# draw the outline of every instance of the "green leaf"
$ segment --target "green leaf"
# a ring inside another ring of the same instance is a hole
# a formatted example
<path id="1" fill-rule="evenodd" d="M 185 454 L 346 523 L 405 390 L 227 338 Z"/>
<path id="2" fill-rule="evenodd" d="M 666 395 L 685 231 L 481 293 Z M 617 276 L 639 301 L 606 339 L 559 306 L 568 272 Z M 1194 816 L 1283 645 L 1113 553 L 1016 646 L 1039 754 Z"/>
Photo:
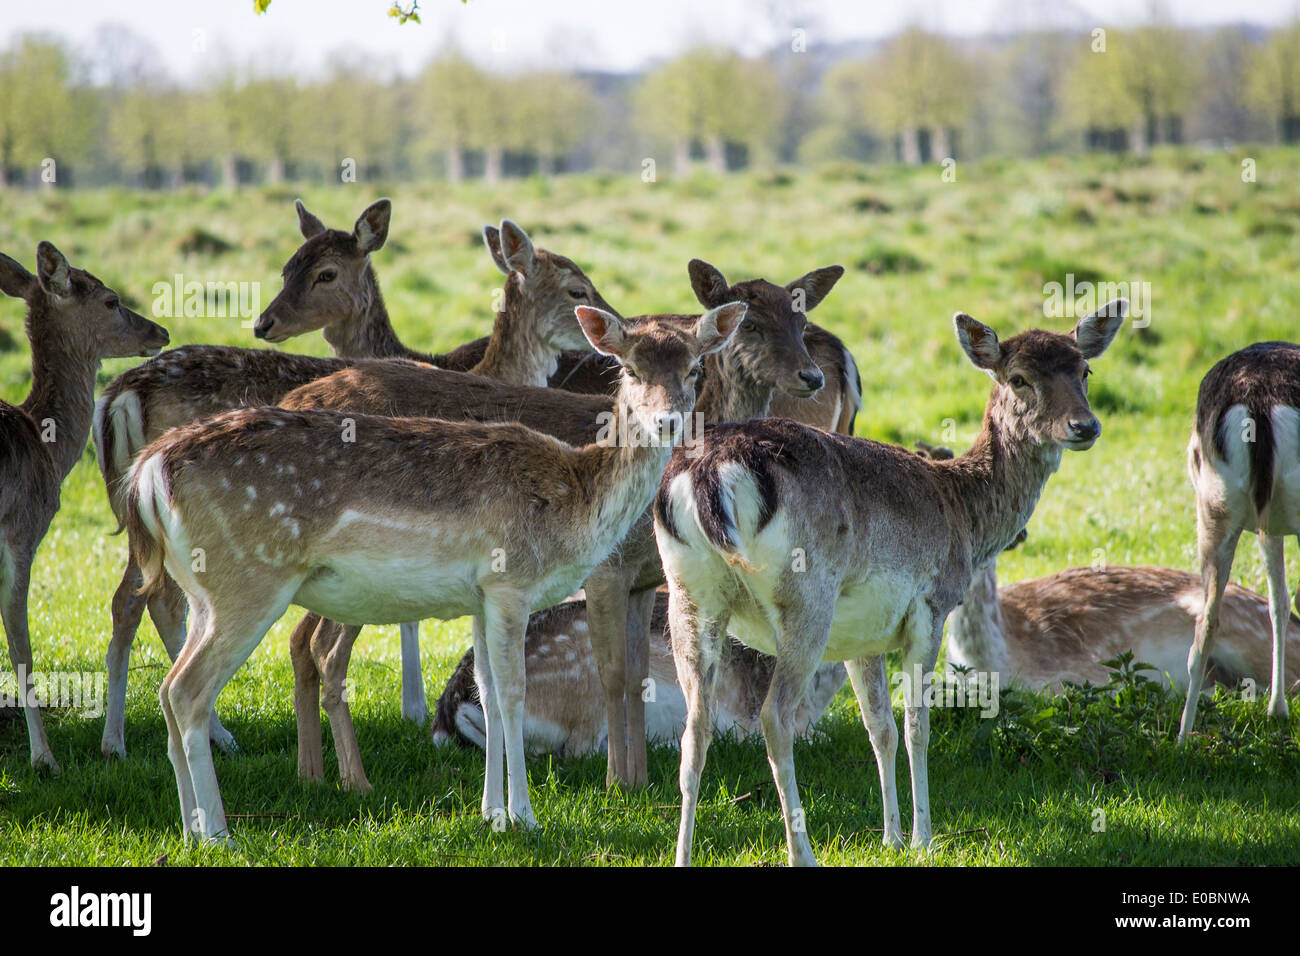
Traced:
<path id="1" fill-rule="evenodd" d="M 253 0 L 253 3 L 255 14 L 260 15 L 266 12 L 270 6 L 271 0 Z"/>

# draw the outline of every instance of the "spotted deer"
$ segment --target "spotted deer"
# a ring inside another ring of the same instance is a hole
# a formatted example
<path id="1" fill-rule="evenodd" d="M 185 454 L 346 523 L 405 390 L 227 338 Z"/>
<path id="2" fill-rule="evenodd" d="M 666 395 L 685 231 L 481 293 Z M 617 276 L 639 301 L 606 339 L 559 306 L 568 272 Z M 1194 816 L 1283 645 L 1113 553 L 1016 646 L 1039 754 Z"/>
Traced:
<path id="1" fill-rule="evenodd" d="M 1290 600 L 1285 573 L 1283 542 L 1286 535 L 1300 533 L 1300 346 L 1282 342 L 1257 343 L 1221 359 L 1206 375 L 1199 388 L 1194 429 L 1188 446 L 1188 469 L 1195 493 L 1202 601 L 1187 660 L 1188 687 L 1177 741 L 1183 744 L 1193 731 L 1200 692 L 1220 634 L 1225 592 L 1239 537 L 1245 531 L 1256 534 L 1267 572 L 1272 642 L 1269 714 L 1282 719 L 1288 716 L 1286 676 Z"/>
<path id="2" fill-rule="evenodd" d="M 0 291 L 27 303 L 26 330 L 32 353 L 32 387 L 20 406 L 0 401 L 0 611 L 22 702 L 29 700 L 33 669 L 28 617 L 28 597 L 33 559 L 59 507 L 61 484 L 83 454 L 91 426 L 96 374 L 103 359 L 153 355 L 169 342 L 166 329 L 125 307 L 117 294 L 88 272 L 71 267 L 61 252 L 48 241 L 37 246 L 35 276 L 9 256 L 0 255 Z M 24 707 L 32 765 L 58 771 L 38 707 Z"/>
<path id="3" fill-rule="evenodd" d="M 584 582 L 591 636 L 604 693 L 609 741 L 609 781 L 645 782 L 643 681 L 648 677 L 648 617 L 655 587 L 662 581 L 648 510 L 634 525 L 624 541 Z M 806 316 L 792 307 L 796 290 L 808 310 L 822 300 L 843 271 L 836 265 L 813 271 L 782 288 L 759 278 L 725 287 L 750 308 L 732 343 L 705 361 L 696 412 L 707 428 L 719 422 L 762 416 L 777 391 L 806 396 L 815 394 L 824 377 L 802 344 Z M 466 386 L 444 372 L 386 363 L 366 363 L 295 391 L 280 404 L 288 408 L 329 408 L 392 415 L 485 420 L 516 420 L 572 443 L 593 440 L 598 408 L 585 398 Z M 347 786 L 368 790 L 346 702 L 341 699 L 349 652 L 339 649 L 355 640 L 356 632 L 325 625 L 307 616 L 289 639 L 297 676 L 300 772 L 308 780 L 322 776 L 318 699 L 322 680 L 343 782 Z M 403 691 L 419 680 L 418 662 L 412 666 L 412 648 L 403 641 Z M 722 276 L 705 262 L 692 261 L 691 276 Z"/>
<path id="4" fill-rule="evenodd" d="M 724 347 L 745 315 L 744 303 L 730 303 L 705 314 L 690 327 L 652 317 L 629 323 L 595 307 L 577 307 L 577 317 L 591 346 L 618 359 L 625 369 L 615 407 L 616 434 L 630 439 L 575 447 L 521 425 L 387 418 L 332 411 L 241 410 L 171 431 L 143 451 L 129 473 L 127 519 L 147 587 L 156 586 L 164 567 L 179 582 L 195 612 L 189 637 L 160 690 L 185 831 L 209 840 L 229 839 L 206 726 L 217 693 L 292 602 L 350 625 L 476 615 L 485 622 L 476 637 L 476 680 L 487 709 L 487 749 L 482 811 L 485 818 L 534 826 L 523 753 L 524 631 L 530 611 L 556 603 L 573 590 L 618 543 L 649 501 L 692 407 L 700 358 Z M 204 571 L 193 570 L 193 548 L 205 549 Z M 503 750 L 508 768 L 508 805 L 503 798 Z"/>
<path id="5" fill-rule="evenodd" d="M 938 655 L 944 622 L 970 586 L 973 571 L 1002 551 L 1020 533 L 1064 451 L 1089 449 L 1101 432 L 1087 399 L 1088 360 L 1104 352 L 1120 328 L 1127 304 L 1121 299 L 1082 319 L 1067 336 L 1035 328 L 1001 342 L 994 331 L 962 312 L 953 317 L 958 339 L 971 362 L 994 380 L 977 441 L 967 453 L 949 461 L 929 461 L 898 447 L 835 435 L 776 418 L 717 427 L 704 453 L 691 459 L 674 453 L 655 500 L 655 532 L 670 588 L 669 616 L 678 674 L 688 707 L 681 751 L 680 785 L 683 799 L 676 853 L 677 865 L 689 865 L 700 781 L 710 739 L 719 647 L 728 633 L 777 659 L 760 718 L 781 803 L 791 865 L 816 865 L 795 780 L 792 750 L 795 711 L 820 661 L 844 660 L 875 751 L 883 797 L 885 845 L 902 846 L 894 768 L 897 739 L 884 660 L 888 651 L 901 650 L 907 750 L 911 767 L 914 847 L 928 847 L 931 841 L 927 762 L 929 715 L 925 691 Z"/>
<path id="6" fill-rule="evenodd" d="M 276 343 L 320 329 L 338 357 L 329 360 L 265 350 L 215 346 L 187 346 L 171 350 L 115 379 L 106 389 L 95 414 L 95 443 L 110 502 L 121 524 L 124 509 L 122 477 L 140 450 L 167 430 L 238 407 L 275 404 L 292 389 L 347 367 L 353 359 L 399 357 L 435 363 L 456 358 L 415 352 L 401 343 L 393 330 L 370 258 L 386 241 L 391 218 L 391 201 L 382 198 L 363 211 L 350 232 L 328 229 L 299 201 L 295 204 L 303 243 L 284 266 L 284 287 L 257 321 L 255 335 Z M 561 349 L 581 344 L 572 309 L 576 303 L 609 307 L 579 267 L 566 258 L 535 247 L 524 231 L 508 220 L 483 232 L 492 260 L 507 277 L 493 330 L 478 362 L 465 370 L 478 374 L 543 384 Z M 102 752 L 125 757 L 125 700 L 130 649 L 146 606 L 172 660 L 184 641 L 186 608 L 182 592 L 168 579 L 146 599 L 140 592 L 140 571 L 129 557 L 112 604 L 113 630 L 107 654 L 108 690 Z M 212 714 L 213 739 L 225 750 L 235 741 Z"/>
<path id="7" fill-rule="evenodd" d="M 526 633 L 525 666 L 527 689 L 525 700 L 524 735 L 526 752 L 536 754 L 551 753 L 564 757 L 607 751 L 607 730 L 599 676 L 588 633 L 586 601 L 576 599 L 530 615 Z M 759 711 L 770 680 L 774 660 L 730 639 L 722 645 L 713 732 L 751 736 L 760 732 Z M 685 722 L 685 700 L 678 685 L 667 623 L 667 590 L 656 590 L 650 629 L 650 689 L 646 710 L 647 741 L 677 748 Z M 474 681 L 473 649 L 469 649 L 461 659 L 438 700 L 432 726 L 433 741 L 439 745 L 454 741 L 483 749 L 485 745 L 483 711 Z M 810 732 L 847 678 L 843 665 L 835 661 L 820 664 L 795 718 L 796 735 Z"/>

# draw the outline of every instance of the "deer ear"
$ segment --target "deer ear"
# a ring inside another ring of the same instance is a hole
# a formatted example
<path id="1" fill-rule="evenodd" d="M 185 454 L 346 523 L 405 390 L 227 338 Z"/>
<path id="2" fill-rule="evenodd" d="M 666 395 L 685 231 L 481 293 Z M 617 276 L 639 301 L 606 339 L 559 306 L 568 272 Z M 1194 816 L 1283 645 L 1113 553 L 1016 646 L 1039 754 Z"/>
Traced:
<path id="1" fill-rule="evenodd" d="M 990 370 L 998 364 L 1002 356 L 1002 350 L 996 334 L 992 329 L 964 313 L 958 312 L 954 316 L 953 320 L 959 342 L 974 365 L 985 370 Z"/>
<path id="2" fill-rule="evenodd" d="M 844 273 L 844 268 L 838 264 L 812 271 L 788 284 L 786 288 L 794 297 L 800 289 L 803 294 L 802 309 L 797 311 L 809 312 L 821 302 Z"/>
<path id="3" fill-rule="evenodd" d="M 507 265 L 502 250 L 500 229 L 491 225 L 484 225 L 483 230 L 483 235 L 486 247 L 494 263 L 501 272 L 506 275 L 510 275 L 510 270 Z"/>
<path id="4" fill-rule="evenodd" d="M 695 333 L 700 343 L 700 356 L 720 351 L 731 339 L 747 312 L 748 305 L 743 302 L 731 302 L 711 310 L 700 317 L 695 328 Z"/>
<path id="5" fill-rule="evenodd" d="M 33 290 L 36 283 L 35 277 L 16 261 L 4 254 L 0 254 L 0 289 L 5 295 L 25 300 Z"/>
<path id="6" fill-rule="evenodd" d="M 71 296 L 71 282 L 70 267 L 64 255 L 50 242 L 43 241 L 38 244 L 37 253 L 37 273 L 41 287 L 47 292 L 62 297 Z"/>
<path id="7" fill-rule="evenodd" d="M 1093 313 L 1081 319 L 1071 333 L 1084 357 L 1093 358 L 1103 353 L 1109 346 L 1118 332 L 1128 311 L 1128 301 L 1120 297 L 1108 303 Z"/>
<path id="8" fill-rule="evenodd" d="M 622 359 L 626 344 L 626 335 L 620 320 L 609 312 L 592 306 L 577 306 L 575 310 L 575 314 L 585 336 L 596 351 Z"/>
<path id="9" fill-rule="evenodd" d="M 533 274 L 535 263 L 535 250 L 532 242 L 523 229 L 509 219 L 501 221 L 500 234 L 500 246 L 507 273 L 518 272 L 526 276 Z"/>
<path id="10" fill-rule="evenodd" d="M 304 239 L 310 239 L 326 230 L 325 226 L 320 219 L 308 211 L 301 199 L 295 199 L 295 206 L 300 232 Z"/>
<path id="11" fill-rule="evenodd" d="M 392 204 L 390 200 L 386 198 L 378 200 L 365 209 L 354 225 L 354 236 L 361 254 L 368 254 L 381 248 L 386 240 L 390 221 Z"/>
<path id="12" fill-rule="evenodd" d="M 728 302 L 730 288 L 722 273 L 712 265 L 700 259 L 691 259 L 687 267 L 693 290 L 700 304 L 708 308 L 714 308 Z"/>

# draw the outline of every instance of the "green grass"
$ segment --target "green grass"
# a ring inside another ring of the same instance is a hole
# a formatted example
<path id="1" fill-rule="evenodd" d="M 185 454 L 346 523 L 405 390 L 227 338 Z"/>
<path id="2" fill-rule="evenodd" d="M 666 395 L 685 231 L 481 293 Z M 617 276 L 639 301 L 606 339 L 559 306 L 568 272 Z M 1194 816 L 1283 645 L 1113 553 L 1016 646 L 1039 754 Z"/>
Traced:
<path id="1" fill-rule="evenodd" d="M 415 347 L 443 350 L 488 331 L 498 275 L 483 250 L 477 227 L 510 216 L 541 244 L 575 258 L 624 314 L 695 310 L 684 265 L 700 255 L 735 280 L 758 274 L 783 283 L 817 266 L 841 261 L 851 270 L 812 317 L 844 338 L 861 365 L 865 403 L 857 434 L 907 444 L 917 437 L 963 447 L 976 433 L 988 383 L 960 354 L 949 317 L 963 309 L 1006 335 L 1034 325 L 1068 328 L 1072 319 L 1043 319 L 1043 283 L 1064 277 L 1151 283 L 1150 328 L 1126 331 L 1095 367 L 1092 397 L 1105 431 L 1094 450 L 1065 458 L 1031 521 L 1029 542 L 1000 563 L 1004 583 L 1098 560 L 1195 569 L 1193 503 L 1183 461 L 1199 380 L 1218 357 L 1258 339 L 1293 339 L 1300 310 L 1300 209 L 1293 200 L 1300 150 L 1253 149 L 1261 181 L 1240 182 L 1240 155 L 1169 152 L 1144 165 L 1106 156 L 960 164 L 957 183 L 942 183 L 938 170 L 847 166 L 643 184 L 636 173 L 519 181 L 491 190 L 475 185 L 305 187 L 302 198 L 328 224 L 345 228 L 371 199 L 388 194 L 395 202 L 389 245 L 373 257 L 398 334 Z M 655 749 L 645 793 L 606 792 L 603 759 L 529 760 L 540 833 L 494 832 L 477 818 L 483 766 L 478 752 L 434 750 L 424 733 L 400 720 L 397 629 L 371 629 L 353 658 L 354 714 L 373 794 L 340 792 L 327 746 L 325 785 L 297 783 L 286 622 L 279 624 L 223 693 L 217 705 L 243 751 L 216 759 L 224 796 L 241 849 L 235 854 L 183 846 L 156 691 L 167 659 L 147 622 L 133 658 L 127 718 L 129 761 L 105 763 L 99 755 L 100 719 L 54 711 L 46 720 L 62 776 L 37 775 L 28 765 L 25 732 L 0 713 L 0 862 L 33 864 L 150 862 L 164 853 L 172 863 L 670 863 L 677 823 L 676 754 Z M 1279 729 L 1264 717 L 1264 704 L 1220 696 L 1204 717 L 1205 736 L 1185 752 L 1172 746 L 1179 702 L 1128 684 L 1118 693 L 1142 700 L 1136 709 L 1081 690 L 1073 701 L 1009 694 L 996 721 L 955 709 L 934 712 L 929 772 L 937 847 L 925 858 L 880 847 L 880 793 L 868 740 L 847 690 L 837 698 L 817 740 L 798 745 L 796 758 L 813 844 L 823 862 L 866 864 L 1130 864 L 1295 863 L 1300 856 L 1298 721 Z M 139 194 L 112 190 L 5 195 L 0 248 L 31 267 L 37 240 L 50 239 L 147 313 L 155 281 L 259 281 L 263 307 L 279 288 L 278 270 L 299 242 L 289 190 Z M 64 485 L 63 503 L 35 567 L 30 619 L 38 669 L 101 671 L 112 594 L 125 558 L 89 451 Z M 701 864 L 776 864 L 786 859 L 779 810 L 761 743 L 721 740 L 711 749 L 694 849 Z M 31 380 L 18 302 L 1 300 L 0 398 L 21 400 Z M 470 639 L 466 620 L 426 625 L 426 690 L 435 696 Z M 163 318 L 175 343 L 256 344 L 237 319 Z M 1232 578 L 1259 591 L 1264 568 L 1252 543 L 1243 541 Z M 911 819 L 906 756 L 897 765 L 904 820 Z M 323 356 L 324 341 L 310 336 L 292 347 Z M 105 363 L 104 382 L 132 363 Z M 1095 810 L 1105 810 L 1106 830 L 1094 833 Z"/>

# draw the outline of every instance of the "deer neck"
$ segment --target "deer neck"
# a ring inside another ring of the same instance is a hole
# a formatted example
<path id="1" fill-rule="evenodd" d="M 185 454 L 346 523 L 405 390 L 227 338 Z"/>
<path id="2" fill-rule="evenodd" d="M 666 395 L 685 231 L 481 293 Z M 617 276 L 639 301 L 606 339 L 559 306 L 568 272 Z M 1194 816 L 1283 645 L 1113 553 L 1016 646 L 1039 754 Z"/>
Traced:
<path id="1" fill-rule="evenodd" d="M 949 621 L 948 658 L 950 663 L 969 667 L 981 672 L 1005 672 L 1010 666 L 1003 618 L 996 580 L 996 564 L 995 559 L 976 569 L 962 604 L 953 610 Z"/>
<path id="2" fill-rule="evenodd" d="M 323 336 L 337 357 L 349 359 L 384 358 L 404 358 L 427 361 L 429 357 L 411 350 L 400 341 L 391 324 L 374 271 L 367 263 L 359 288 L 354 295 L 358 306 L 352 317 L 324 327 Z"/>
<path id="3" fill-rule="evenodd" d="M 1058 469 L 1062 452 L 1059 446 L 1042 443 L 1030 435 L 1015 411 L 1005 390 L 996 387 L 986 408 L 981 432 L 969 452 L 948 462 L 940 462 L 955 478 L 955 506 L 965 513 L 970 531 L 972 568 L 981 567 L 1011 545 L 1028 520 L 1048 479 Z"/>
<path id="4" fill-rule="evenodd" d="M 33 382 L 31 392 L 20 407 L 33 420 L 45 446 L 54 461 L 61 479 L 68 475 L 84 451 L 91 427 L 94 404 L 94 385 L 101 360 L 96 356 L 80 352 L 77 344 L 45 332 L 31 332 Z M 28 323 L 29 330 L 42 328 L 47 324 L 37 319 Z"/>
<path id="5" fill-rule="evenodd" d="M 591 505 L 590 530 L 597 548 L 603 552 L 611 551 L 626 535 L 633 523 L 648 507 L 673 451 L 666 442 L 657 442 L 640 433 L 635 417 L 621 388 L 614 404 L 611 423 L 593 443 L 579 450 L 575 470 Z"/>
<path id="6" fill-rule="evenodd" d="M 769 411 L 773 390 L 771 386 L 760 383 L 727 348 L 720 353 L 705 358 L 704 380 L 696 403 L 696 412 L 702 415 L 705 423 L 710 425 L 766 417 Z"/>
<path id="7" fill-rule="evenodd" d="M 497 312 L 492 333 L 482 359 L 469 372 L 511 384 L 546 387 L 558 364 L 558 352 L 540 335 L 537 306 L 522 289 L 522 279 L 512 274 L 505 284 L 501 310 Z"/>

